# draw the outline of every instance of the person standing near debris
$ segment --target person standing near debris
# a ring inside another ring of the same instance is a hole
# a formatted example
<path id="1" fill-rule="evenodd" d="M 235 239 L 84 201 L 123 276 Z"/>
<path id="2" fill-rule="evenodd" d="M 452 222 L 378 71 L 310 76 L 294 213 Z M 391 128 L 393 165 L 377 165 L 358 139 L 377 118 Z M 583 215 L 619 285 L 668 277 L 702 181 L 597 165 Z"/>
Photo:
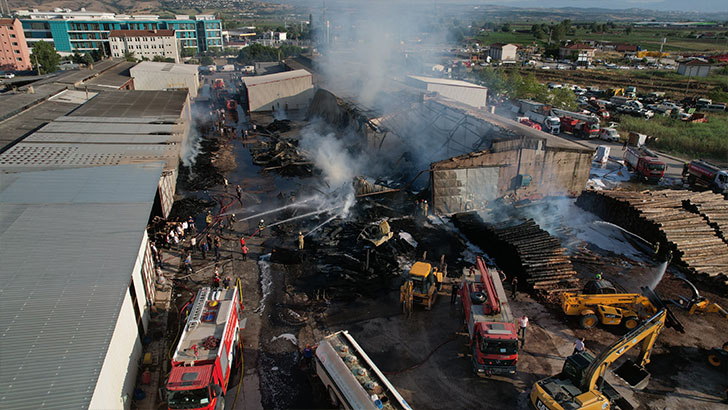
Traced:
<path id="1" fill-rule="evenodd" d="M 163 268 L 164 262 L 162 249 L 160 248 L 157 253 L 157 258 L 158 266 L 159 268 Z"/>
<path id="2" fill-rule="evenodd" d="M 224 289 L 229 289 L 231 281 L 231 280 L 230 276 L 226 276 L 223 280 L 222 282 Z"/>
<path id="3" fill-rule="evenodd" d="M 451 290 L 451 302 L 450 300 L 451 305 L 454 305 L 456 303 L 459 289 L 459 285 L 457 283 L 453 283 Z"/>
<path id="4" fill-rule="evenodd" d="M 186 220 L 181 223 L 183 234 L 187 235 L 189 231 L 189 226 L 187 221 Z"/>
<path id="5" fill-rule="evenodd" d="M 209 249 L 209 247 L 207 241 L 202 240 L 200 247 L 203 261 L 204 260 L 206 260 L 206 255 Z"/>
<path id="6" fill-rule="evenodd" d="M 595 275 L 595 279 L 597 280 L 601 280 L 602 279 L 602 275 L 601 272 L 599 272 Z"/>
<path id="7" fill-rule="evenodd" d="M 214 239 L 214 243 L 215 259 L 217 261 L 219 261 L 220 257 L 220 253 L 221 239 L 217 234 Z"/>
<path id="8" fill-rule="evenodd" d="M 189 216 L 188 221 L 188 225 L 190 232 L 195 233 L 196 233 L 195 221 L 193 217 L 191 216 Z"/>
<path id="9" fill-rule="evenodd" d="M 189 273 L 193 273 L 192 265 L 192 261 L 191 252 L 187 252 L 187 255 L 184 261 L 186 268 Z"/>
<path id="10" fill-rule="evenodd" d="M 424 200 L 423 203 L 422 208 L 423 206 L 423 216 L 426 218 L 428 215 L 428 204 L 426 200 Z"/>
<path id="11" fill-rule="evenodd" d="M 511 282 L 511 296 L 514 300 L 515 299 L 517 294 L 518 280 L 517 276 L 514 276 Z"/>
<path id="12" fill-rule="evenodd" d="M 237 197 L 242 207 L 242 189 L 240 185 L 236 185 L 236 191 Z"/>
<path id="13" fill-rule="evenodd" d="M 208 229 L 209 227 L 212 222 L 212 216 L 210 211 L 209 210 L 205 219 Z"/>
<path id="14" fill-rule="evenodd" d="M 196 238 L 195 236 L 191 236 L 190 243 L 190 247 L 189 251 L 192 252 L 194 252 L 194 250 L 197 244 Z"/>
<path id="15" fill-rule="evenodd" d="M 521 339 L 521 348 L 523 348 L 525 343 L 525 336 L 527 327 L 529 322 L 528 318 L 525 314 L 520 318 L 519 319 L 519 324 L 518 335 Z"/>
<path id="16" fill-rule="evenodd" d="M 262 237 L 263 233 L 263 231 L 265 228 L 265 223 L 263 219 L 261 219 L 258 225 L 258 231 L 261 237 Z"/>
<path id="17" fill-rule="evenodd" d="M 243 261 L 247 261 L 248 247 L 245 245 L 243 245 L 241 250 L 242 252 L 242 259 Z"/>
<path id="18" fill-rule="evenodd" d="M 584 339 L 585 338 L 579 338 L 581 339 L 577 339 L 574 343 L 574 351 L 573 349 L 572 355 L 583 352 L 585 350 Z"/>
<path id="19" fill-rule="evenodd" d="M 240 244 L 241 250 L 241 252 L 244 246 L 245 248 L 246 243 L 244 237 L 245 236 L 241 236 L 240 240 Z"/>
<path id="20" fill-rule="evenodd" d="M 227 193 L 228 191 L 228 185 L 229 187 L 228 181 L 226 177 L 223 177 L 224 187 L 225 192 Z"/>
<path id="21" fill-rule="evenodd" d="M 303 250 L 304 248 L 304 235 L 299 230 L 298 235 L 298 248 L 299 250 Z"/>

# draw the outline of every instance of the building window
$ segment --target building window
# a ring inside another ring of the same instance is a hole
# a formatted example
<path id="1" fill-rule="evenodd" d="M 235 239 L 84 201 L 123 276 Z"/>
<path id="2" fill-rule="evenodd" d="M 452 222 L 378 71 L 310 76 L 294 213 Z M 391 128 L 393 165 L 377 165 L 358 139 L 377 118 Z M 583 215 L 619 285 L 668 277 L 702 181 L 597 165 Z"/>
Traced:
<path id="1" fill-rule="evenodd" d="M 9 38 L 16 38 L 16 36 L 17 35 L 13 34 L 8 35 L 11 37 Z"/>

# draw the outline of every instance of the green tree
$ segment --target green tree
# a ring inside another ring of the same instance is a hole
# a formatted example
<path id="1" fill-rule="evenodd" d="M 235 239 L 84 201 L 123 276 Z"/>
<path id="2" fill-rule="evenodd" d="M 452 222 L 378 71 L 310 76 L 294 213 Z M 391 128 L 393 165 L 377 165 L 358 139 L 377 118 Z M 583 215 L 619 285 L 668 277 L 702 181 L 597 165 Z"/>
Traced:
<path id="1" fill-rule="evenodd" d="M 95 60 L 94 59 L 91 55 L 90 53 L 85 53 L 82 58 L 82 62 L 87 65 L 89 65 L 93 64 Z"/>
<path id="2" fill-rule="evenodd" d="M 632 29 L 633 30 L 631 25 L 628 25 L 627 27 L 626 25 L 625 32 L 628 36 L 629 35 L 632 33 Z"/>
<path id="3" fill-rule="evenodd" d="M 510 32 L 512 31 L 511 26 L 509 23 L 506 23 L 501 26 L 501 31 L 504 32 Z"/>
<path id="4" fill-rule="evenodd" d="M 75 64 L 83 64 L 83 55 L 80 54 L 76 51 L 74 51 L 74 53 L 71 57 L 72 62 Z"/>
<path id="5" fill-rule="evenodd" d="M 32 48 L 32 61 L 35 62 L 34 69 L 38 71 L 39 74 L 43 74 L 52 73 L 58 70 L 58 65 L 61 58 L 51 43 L 43 41 L 37 41 Z"/>
<path id="6" fill-rule="evenodd" d="M 571 90 L 567 88 L 558 88 L 551 91 L 550 101 L 553 106 L 557 108 L 565 109 L 569 110 L 573 110 L 577 107 L 575 94 Z"/>
<path id="7" fill-rule="evenodd" d="M 126 61 L 132 62 L 136 62 L 137 60 L 134 52 L 127 51 L 124 53 L 124 57 Z"/>
<path id="8" fill-rule="evenodd" d="M 191 57 L 195 56 L 197 49 L 192 47 L 184 47 L 181 53 L 182 57 Z"/>
<path id="9" fill-rule="evenodd" d="M 488 88 L 490 92 L 496 95 L 500 95 L 504 94 L 507 88 L 507 80 L 501 71 L 497 71 L 490 67 L 486 67 L 485 69 L 481 70 L 480 75 L 481 82 Z"/>
<path id="10" fill-rule="evenodd" d="M 203 56 L 202 58 L 201 56 L 200 63 L 202 65 L 213 65 L 214 63 L 214 61 L 212 57 L 208 56 Z"/>

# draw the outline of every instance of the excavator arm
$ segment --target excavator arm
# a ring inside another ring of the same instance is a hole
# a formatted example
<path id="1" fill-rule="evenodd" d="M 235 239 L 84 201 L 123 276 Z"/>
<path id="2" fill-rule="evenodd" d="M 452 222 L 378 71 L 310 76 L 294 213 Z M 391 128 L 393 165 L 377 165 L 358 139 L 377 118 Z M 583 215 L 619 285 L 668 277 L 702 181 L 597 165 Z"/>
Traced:
<path id="1" fill-rule="evenodd" d="M 648 364 L 650 359 L 650 355 L 657 337 L 665 325 L 666 314 L 666 310 L 663 309 L 636 328 L 615 342 L 602 352 L 590 365 L 587 369 L 582 380 L 582 391 L 590 391 L 595 390 L 600 377 L 603 377 L 609 366 L 635 346 L 639 345 L 640 349 L 639 357 L 637 363 L 633 365 L 638 367 L 644 375 L 643 380 L 648 376 L 647 372 L 643 370 L 644 365 Z M 623 377 L 631 385 L 638 385 L 642 380 L 629 380 Z"/>

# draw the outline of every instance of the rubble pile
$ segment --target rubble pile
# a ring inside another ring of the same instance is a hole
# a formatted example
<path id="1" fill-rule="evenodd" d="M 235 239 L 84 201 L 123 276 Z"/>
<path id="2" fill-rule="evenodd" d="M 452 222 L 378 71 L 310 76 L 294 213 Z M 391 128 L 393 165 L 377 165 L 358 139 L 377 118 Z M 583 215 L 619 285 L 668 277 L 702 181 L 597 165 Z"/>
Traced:
<path id="1" fill-rule="evenodd" d="M 251 152 L 254 164 L 263 167 L 263 171 L 276 171 L 282 175 L 293 176 L 300 176 L 311 175 L 313 168 L 313 163 L 305 158 L 305 152 L 299 149 L 297 140 L 292 140 L 284 139 L 276 135 L 272 135 L 268 141 L 261 141 L 253 147 L 251 147 Z"/>
<path id="2" fill-rule="evenodd" d="M 560 292 L 577 290 L 579 286 L 575 271 L 570 260 L 558 239 L 539 227 L 532 218 L 515 225 L 510 222 L 503 224 L 487 224 L 475 213 L 455 214 L 453 219 L 456 225 L 472 242 L 481 247 L 489 250 L 491 255 L 495 255 L 496 262 L 507 272 L 518 274 L 534 289 L 547 295 L 553 295 Z"/>
<path id="3" fill-rule="evenodd" d="M 659 243 L 657 251 L 664 256 L 670 250 L 674 258 L 672 262 L 682 265 L 694 274 L 708 276 L 728 285 L 727 269 L 728 261 L 728 244 L 724 241 L 726 221 L 728 217 L 728 209 L 722 196 L 706 192 L 701 193 L 679 190 L 663 190 L 638 192 L 616 191 L 585 191 L 577 200 L 577 205 L 598 215 L 606 220 L 638 234 L 650 242 Z"/>

